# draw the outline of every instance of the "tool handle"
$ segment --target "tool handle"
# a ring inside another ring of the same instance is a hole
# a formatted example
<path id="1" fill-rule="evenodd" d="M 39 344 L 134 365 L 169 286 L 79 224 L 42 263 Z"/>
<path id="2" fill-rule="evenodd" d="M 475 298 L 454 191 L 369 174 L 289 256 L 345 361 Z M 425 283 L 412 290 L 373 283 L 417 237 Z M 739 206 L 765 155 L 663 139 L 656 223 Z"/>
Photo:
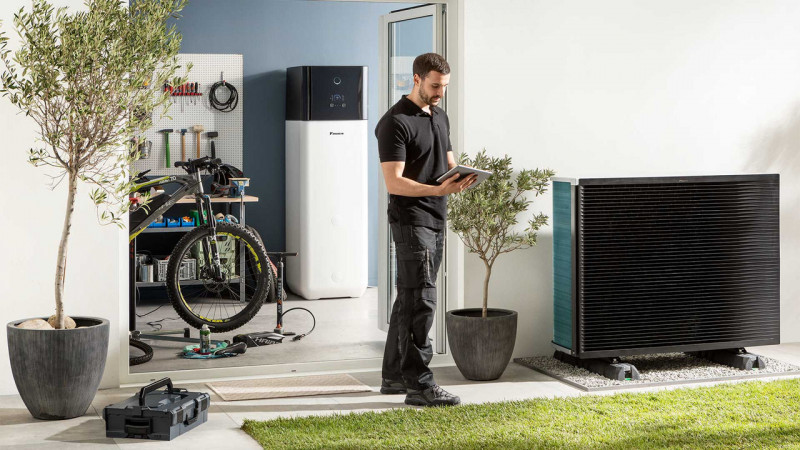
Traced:
<path id="1" fill-rule="evenodd" d="M 170 168 L 171 164 L 170 152 L 169 139 L 167 134 L 165 145 L 166 143 L 166 168 Z"/>
<path id="2" fill-rule="evenodd" d="M 186 160 L 185 149 L 185 133 L 181 133 L 181 159 L 185 161 Z"/>
<path id="3" fill-rule="evenodd" d="M 213 139 L 211 142 L 211 156 L 212 158 L 216 158 L 215 145 Z"/>
<path id="4" fill-rule="evenodd" d="M 200 142 L 201 136 L 200 132 L 197 132 L 196 135 L 196 148 L 197 158 L 200 158 Z"/>
<path id="5" fill-rule="evenodd" d="M 144 407 L 145 403 L 145 398 L 148 393 L 153 392 L 159 388 L 166 386 L 169 394 L 171 395 L 174 390 L 170 377 L 166 377 L 161 379 L 146 386 L 141 389 L 138 395 L 139 399 L 139 405 Z"/>

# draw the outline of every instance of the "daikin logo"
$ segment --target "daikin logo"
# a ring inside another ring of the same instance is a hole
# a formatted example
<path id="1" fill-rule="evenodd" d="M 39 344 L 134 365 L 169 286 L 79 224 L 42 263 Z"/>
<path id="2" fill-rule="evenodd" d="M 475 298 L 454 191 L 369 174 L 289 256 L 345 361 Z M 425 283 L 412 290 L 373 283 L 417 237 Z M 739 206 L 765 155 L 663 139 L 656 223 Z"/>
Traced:
<path id="1" fill-rule="evenodd" d="M 344 135 L 344 133 L 342 132 L 330 132 L 329 136 L 330 135 Z"/>

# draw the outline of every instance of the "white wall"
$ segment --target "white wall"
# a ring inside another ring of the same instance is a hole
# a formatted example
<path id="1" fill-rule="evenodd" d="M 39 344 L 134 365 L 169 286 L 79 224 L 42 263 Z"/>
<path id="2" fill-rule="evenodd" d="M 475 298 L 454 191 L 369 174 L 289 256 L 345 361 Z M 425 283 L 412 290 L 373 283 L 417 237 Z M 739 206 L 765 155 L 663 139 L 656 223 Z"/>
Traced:
<path id="1" fill-rule="evenodd" d="M 800 173 L 800 26 L 800 2 L 793 0 L 704 0 L 575 0 L 569 1 L 499 0 L 493 1 L 465 0 L 464 16 L 464 149 L 472 154 L 484 147 L 494 155 L 510 154 L 517 168 L 551 167 L 561 176 L 630 176 L 692 174 L 781 173 L 781 191 L 781 325 L 783 342 L 800 341 L 797 268 L 800 264 L 800 184 L 796 180 Z M 552 353 L 552 231 L 548 228 L 540 232 L 539 247 L 499 257 L 490 289 L 490 305 L 518 310 L 520 322 L 515 356 Z M 467 307 L 480 305 L 484 265 L 472 254 L 465 256 L 465 302 Z M 532 209 L 552 213 L 550 193 L 534 203 Z"/>
<path id="2" fill-rule="evenodd" d="M 52 191 L 48 187 L 49 179 L 42 168 L 35 168 L 27 163 L 27 150 L 34 145 L 35 123 L 19 113 L 6 98 L 0 98 L 0 135 L 2 139 L 3 192 L 0 196 L 0 226 L 3 236 L 0 240 L 0 281 L 2 288 L 2 307 L 0 311 L 0 324 L 23 318 L 48 316 L 54 313 L 54 279 L 57 251 L 65 210 L 66 190 L 63 185 Z M 127 298 L 127 282 L 123 277 L 127 269 L 127 233 L 114 226 L 99 226 L 87 186 L 79 186 L 69 248 L 65 298 L 65 310 L 68 315 L 103 317 L 111 321 L 109 351 L 102 387 L 119 386 L 120 298 Z M 7 356 L 7 336 L 5 330 L 0 334 L 0 395 L 17 393 Z M 16 33 L 11 29 L 13 13 L 23 6 L 30 8 L 29 0 L 5 0 L 0 8 L 3 29 L 10 32 L 10 37 L 16 38 Z M 54 2 L 58 7 L 83 8 L 83 0 L 62 0 Z"/>

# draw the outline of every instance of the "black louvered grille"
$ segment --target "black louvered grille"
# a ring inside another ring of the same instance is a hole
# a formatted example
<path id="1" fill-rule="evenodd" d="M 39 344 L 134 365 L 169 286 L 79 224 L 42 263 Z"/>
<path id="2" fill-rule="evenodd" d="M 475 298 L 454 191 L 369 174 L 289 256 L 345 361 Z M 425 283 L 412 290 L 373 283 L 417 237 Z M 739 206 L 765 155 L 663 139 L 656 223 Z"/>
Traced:
<path id="1" fill-rule="evenodd" d="M 777 176 L 757 176 L 753 179 L 739 176 L 734 181 L 723 181 L 718 177 L 705 181 L 634 184 L 591 184 L 580 186 L 578 211 L 579 229 L 579 353 L 659 347 L 670 347 L 729 342 L 756 344 L 779 340 L 780 323 L 779 298 L 779 183 Z"/>

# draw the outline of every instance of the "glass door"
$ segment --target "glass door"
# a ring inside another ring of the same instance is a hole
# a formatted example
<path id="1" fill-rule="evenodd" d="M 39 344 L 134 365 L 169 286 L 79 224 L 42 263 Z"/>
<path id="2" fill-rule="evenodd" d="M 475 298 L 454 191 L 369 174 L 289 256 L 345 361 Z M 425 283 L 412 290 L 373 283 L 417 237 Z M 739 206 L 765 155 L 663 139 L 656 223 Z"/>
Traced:
<path id="1" fill-rule="evenodd" d="M 381 17 L 380 25 L 381 77 L 381 114 L 410 92 L 414 84 L 412 67 L 414 59 L 420 54 L 433 52 L 445 55 L 445 5 L 427 5 L 396 11 Z M 393 302 L 396 296 L 396 264 L 394 244 L 385 211 L 388 205 L 388 193 L 380 175 L 379 216 L 379 275 L 378 298 L 378 328 L 387 331 Z M 437 309 L 434 324 L 430 333 L 436 353 L 446 353 L 446 345 L 444 314 L 446 310 L 446 284 L 445 280 L 447 251 L 445 242 L 444 256 L 437 280 Z M 446 95 L 440 106 L 446 110 Z"/>

